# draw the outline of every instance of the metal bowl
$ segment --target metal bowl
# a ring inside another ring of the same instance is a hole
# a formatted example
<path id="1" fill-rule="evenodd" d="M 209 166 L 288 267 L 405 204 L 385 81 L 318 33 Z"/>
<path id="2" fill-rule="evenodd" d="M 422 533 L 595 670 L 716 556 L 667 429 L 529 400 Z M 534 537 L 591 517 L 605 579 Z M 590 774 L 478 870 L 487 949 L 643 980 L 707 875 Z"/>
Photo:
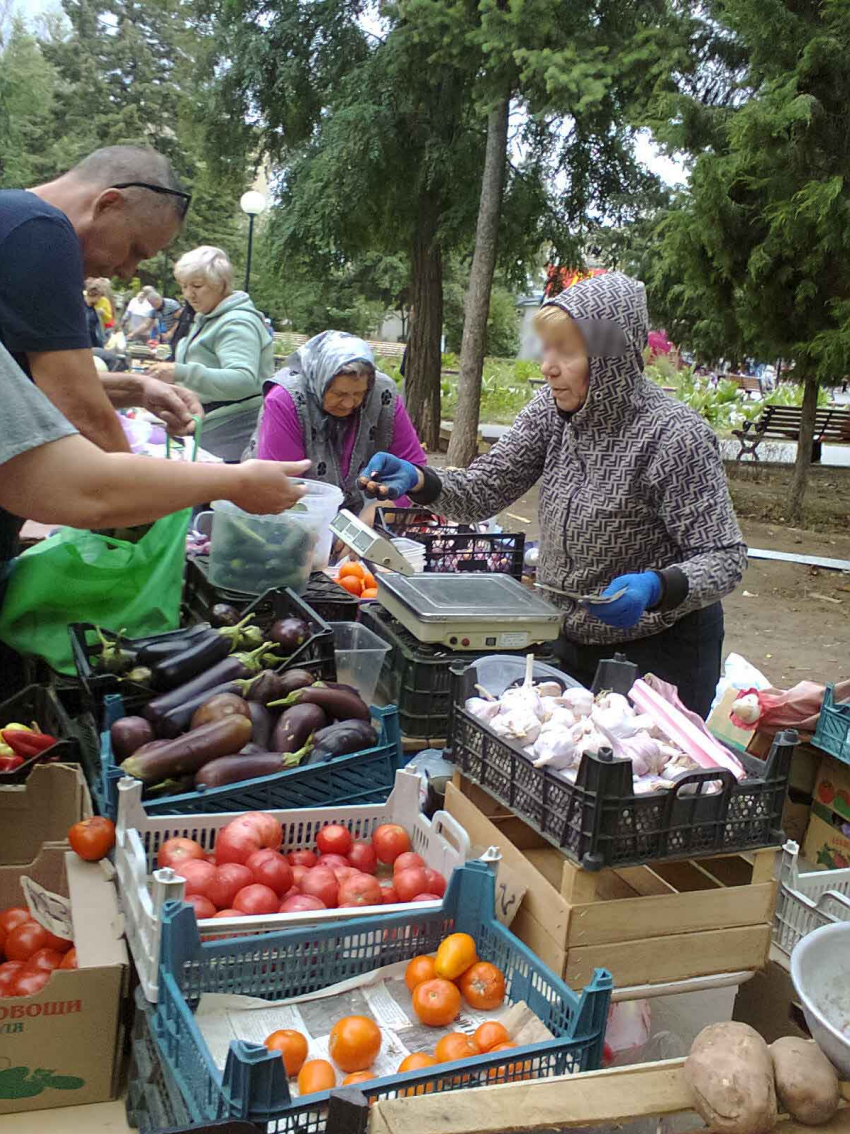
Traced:
<path id="1" fill-rule="evenodd" d="M 806 1021 L 813 1038 L 845 1080 L 850 1078 L 850 923 L 839 923 L 818 928 L 801 939 L 791 954 L 791 974 L 794 986 L 801 1001 Z"/>

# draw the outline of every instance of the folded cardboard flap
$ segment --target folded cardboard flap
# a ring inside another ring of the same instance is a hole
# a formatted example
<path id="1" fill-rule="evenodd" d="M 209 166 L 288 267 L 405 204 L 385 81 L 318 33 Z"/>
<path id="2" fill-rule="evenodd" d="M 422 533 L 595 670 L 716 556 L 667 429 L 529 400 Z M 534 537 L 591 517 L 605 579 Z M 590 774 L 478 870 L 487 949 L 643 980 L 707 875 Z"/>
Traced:
<path id="1" fill-rule="evenodd" d="M 33 863 L 44 843 L 66 840 L 68 829 L 77 821 L 92 814 L 91 797 L 81 769 L 77 765 L 48 764 L 35 766 L 25 784 L 0 787 L 0 865 Z"/>
<path id="2" fill-rule="evenodd" d="M 65 868 L 74 921 L 75 943 L 79 967 L 121 965 L 128 965 L 128 955 L 121 934 L 121 923 L 115 886 L 104 874 L 99 863 L 86 863 L 71 851 L 65 854 Z"/>

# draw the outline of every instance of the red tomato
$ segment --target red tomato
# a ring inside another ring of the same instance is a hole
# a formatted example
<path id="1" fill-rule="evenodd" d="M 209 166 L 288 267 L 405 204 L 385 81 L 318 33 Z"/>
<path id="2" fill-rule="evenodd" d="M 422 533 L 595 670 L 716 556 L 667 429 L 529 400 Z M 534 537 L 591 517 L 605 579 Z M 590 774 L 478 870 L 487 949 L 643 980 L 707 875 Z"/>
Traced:
<path id="1" fill-rule="evenodd" d="M 233 863 L 245 864 L 251 855 L 262 848 L 261 842 L 256 828 L 250 824 L 243 824 L 238 826 L 233 822 L 221 830 L 216 837 L 215 848 L 215 857 L 218 865 Z"/>
<path id="2" fill-rule="evenodd" d="M 300 866 L 310 869 L 317 864 L 317 855 L 311 850 L 305 850 L 292 851 L 287 857 L 290 863 L 293 867 Z"/>
<path id="3" fill-rule="evenodd" d="M 391 880 L 381 880 L 380 883 L 382 894 L 382 904 L 388 904 L 397 903 L 399 899 Z"/>
<path id="4" fill-rule="evenodd" d="M 340 854 L 336 853 L 323 853 L 320 854 L 316 865 L 333 870 L 337 868 L 347 868 L 351 865 L 347 858 Z"/>
<path id="5" fill-rule="evenodd" d="M 17 926 L 26 921 L 32 920 L 32 916 L 27 908 L 15 907 L 8 907 L 0 912 L 0 927 L 8 934 Z"/>
<path id="6" fill-rule="evenodd" d="M 216 878 L 217 874 L 217 867 L 204 860 L 187 860 L 176 868 L 176 873 L 185 879 L 185 888 L 184 893 L 186 898 L 194 894 L 198 894 L 207 897 L 209 888 Z"/>
<path id="7" fill-rule="evenodd" d="M 425 868 L 425 863 L 423 858 L 415 852 L 408 851 L 399 855 L 395 860 L 393 864 L 393 874 L 399 873 L 402 870 L 414 867 Z"/>
<path id="8" fill-rule="evenodd" d="M 311 911 L 323 909 L 327 908 L 319 898 L 309 895 L 297 894 L 286 899 L 281 905 L 279 911 L 280 913 Z"/>
<path id="9" fill-rule="evenodd" d="M 339 824 L 329 824 L 320 830 L 316 839 L 318 849 L 322 855 L 329 854 L 347 855 L 352 845 L 352 837 L 348 829 Z"/>
<path id="10" fill-rule="evenodd" d="M 0 927 L 0 959 L 3 955 L 3 948 L 5 944 L 6 935 L 6 930 Z"/>
<path id="11" fill-rule="evenodd" d="M 242 911 L 232 908 L 228 908 L 220 910 L 214 914 L 214 918 L 223 918 L 240 917 L 245 916 Z"/>
<path id="12" fill-rule="evenodd" d="M 400 901 L 405 902 L 412 900 L 414 896 L 427 891 L 427 880 L 424 870 L 419 867 L 413 867 L 406 870 L 402 870 L 393 876 L 393 884 L 398 895 Z"/>
<path id="13" fill-rule="evenodd" d="M 8 934 L 5 948 L 6 958 L 10 961 L 28 961 L 34 953 L 49 946 L 49 941 L 52 935 L 36 921 L 32 919 L 20 924 Z"/>
<path id="14" fill-rule="evenodd" d="M 85 861 L 98 861 L 104 858 L 115 844 L 115 825 L 110 819 L 100 816 L 94 816 L 75 823 L 68 832 L 68 840 L 73 851 Z"/>
<path id="15" fill-rule="evenodd" d="M 427 891 L 438 895 L 442 898 L 446 889 L 446 880 L 443 874 L 425 866 L 424 871 L 427 881 Z"/>
<path id="16" fill-rule="evenodd" d="M 181 837 L 173 837 L 168 839 L 160 846 L 157 857 L 157 863 L 160 868 L 170 867 L 174 868 L 182 862 L 189 860 L 200 860 L 206 858 L 206 853 L 199 843 L 192 839 Z"/>
<path id="17" fill-rule="evenodd" d="M 347 856 L 352 866 L 363 873 L 374 874 L 377 868 L 377 854 L 371 843 L 361 840 L 353 842 Z"/>
<path id="18" fill-rule="evenodd" d="M 217 909 L 226 909 L 232 906 L 233 899 L 240 890 L 254 882 L 254 876 L 248 866 L 235 863 L 229 863 L 215 868 L 215 875 L 206 888 L 205 894 Z M 258 852 L 272 854 L 273 852 Z"/>
<path id="19" fill-rule="evenodd" d="M 304 877 L 311 868 L 303 865 L 295 865 L 292 867 L 293 879 L 293 885 L 299 889 Z"/>
<path id="20" fill-rule="evenodd" d="M 301 890 L 303 894 L 319 898 L 327 908 L 337 907 L 338 895 L 338 884 L 335 876 L 330 869 L 320 866 L 316 866 L 305 875 L 301 882 Z"/>
<path id="21" fill-rule="evenodd" d="M 405 830 L 397 824 L 381 824 L 373 833 L 372 842 L 377 854 L 378 859 L 383 863 L 390 864 L 401 854 L 410 850 L 410 840 Z"/>
<path id="22" fill-rule="evenodd" d="M 210 899 L 200 894 L 195 893 L 185 898 L 185 901 L 194 906 L 196 919 L 214 918 L 217 912 L 215 906 Z"/>
<path id="23" fill-rule="evenodd" d="M 298 887 L 293 885 L 282 897 L 282 901 L 285 901 L 292 897 L 297 896 L 300 892 Z"/>
<path id="24" fill-rule="evenodd" d="M 277 850 L 281 845 L 283 837 L 282 827 L 279 821 L 267 813 L 259 812 L 248 812 L 236 818 L 230 825 L 252 827 L 257 833 L 261 847 Z"/>
<path id="25" fill-rule="evenodd" d="M 254 867 L 267 860 L 273 858 L 280 853 L 268 848 L 264 848 L 254 852 L 245 863 L 249 870 L 253 871 Z"/>
<path id="26" fill-rule="evenodd" d="M 381 905 L 383 901 L 382 889 L 376 878 L 372 875 L 356 873 L 342 883 L 339 889 L 338 902 L 340 908 L 344 907 Z"/>
<path id="27" fill-rule="evenodd" d="M 434 901 L 438 902 L 442 900 L 441 897 L 433 893 L 421 893 L 410 899 L 413 902 L 427 902 Z"/>
<path id="28" fill-rule="evenodd" d="M 78 968 L 77 955 L 76 948 L 71 948 L 62 958 L 60 969 L 67 970 L 73 970 Z"/>
<path id="29" fill-rule="evenodd" d="M 12 995 L 11 989 L 17 979 L 18 974 L 25 967 L 25 962 L 21 961 L 8 961 L 0 964 L 0 997 L 6 997 Z"/>
<path id="30" fill-rule="evenodd" d="M 292 868 L 285 858 L 277 852 L 268 852 L 269 856 L 256 863 L 257 854 L 252 857 L 247 864 L 252 873 L 254 882 L 266 886 L 272 890 L 281 898 L 292 887 L 293 875 Z"/>
<path id="31" fill-rule="evenodd" d="M 11 996 L 28 996 L 33 995 L 41 990 L 51 978 L 52 971 L 38 970 L 28 971 L 25 966 L 19 973 L 16 980 L 12 986 Z"/>
<path id="32" fill-rule="evenodd" d="M 26 971 L 36 971 L 40 970 L 50 972 L 60 967 L 63 960 L 63 954 L 55 950 L 48 948 L 42 948 L 33 953 L 25 963 L 25 967 Z"/>
<path id="33" fill-rule="evenodd" d="M 48 932 L 45 946 L 49 948 L 57 951 L 63 954 L 67 953 L 73 946 L 73 941 L 61 938 Z"/>
<path id="34" fill-rule="evenodd" d="M 279 911 L 280 898 L 275 892 L 265 885 L 254 884 L 246 887 L 237 894 L 233 903 L 234 908 L 248 915 L 261 915 L 275 913 Z"/>

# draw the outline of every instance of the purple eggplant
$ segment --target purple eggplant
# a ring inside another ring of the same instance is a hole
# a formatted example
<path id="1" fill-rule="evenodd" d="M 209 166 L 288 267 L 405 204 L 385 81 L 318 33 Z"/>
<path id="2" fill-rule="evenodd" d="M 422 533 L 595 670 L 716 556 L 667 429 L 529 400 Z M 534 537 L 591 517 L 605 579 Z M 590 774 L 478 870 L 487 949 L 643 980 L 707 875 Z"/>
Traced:
<path id="1" fill-rule="evenodd" d="M 137 663 L 149 667 L 176 655 L 197 644 L 204 639 L 211 638 L 214 633 L 208 623 L 204 623 L 182 632 L 179 636 L 169 637 L 163 640 L 149 643 L 138 650 L 137 657 Z"/>
<path id="2" fill-rule="evenodd" d="M 277 753 L 266 752 L 262 753 L 237 755 L 219 758 L 204 765 L 195 775 L 194 781 L 196 788 L 214 788 L 283 771 L 292 766 L 298 761 L 291 759 L 287 762 L 287 756 Z"/>
<path id="3" fill-rule="evenodd" d="M 188 682 L 200 674 L 204 673 L 228 656 L 231 651 L 231 644 L 228 639 L 214 632 L 209 636 L 201 636 L 197 642 L 188 645 L 186 649 L 179 653 L 171 655 L 153 666 L 152 670 L 154 687 L 159 690 L 171 690 Z"/>
<path id="4" fill-rule="evenodd" d="M 276 673 L 270 670 L 265 670 L 259 674 L 248 684 L 244 695 L 247 701 L 260 703 L 267 706 L 272 702 L 285 697 L 296 690 L 313 684 L 316 676 L 303 669 L 293 669 L 283 673 Z"/>
<path id="5" fill-rule="evenodd" d="M 121 768 L 128 775 L 152 785 L 166 779 L 178 778 L 196 772 L 207 763 L 216 758 L 235 754 L 250 739 L 251 723 L 248 718 L 239 714 L 233 714 L 223 719 L 209 723 L 167 742 L 156 742 L 156 750 L 144 752 L 140 750 L 122 763 Z"/>
<path id="6" fill-rule="evenodd" d="M 252 721 L 252 742 L 260 747 L 263 751 L 268 751 L 275 722 L 275 717 L 261 702 L 246 702 L 250 717 Z"/>
<path id="7" fill-rule="evenodd" d="M 238 714 L 250 719 L 250 714 L 247 702 L 235 693 L 224 693 L 216 694 L 205 701 L 193 714 L 190 723 L 190 728 L 194 729 L 233 714 Z"/>
<path id="8" fill-rule="evenodd" d="M 313 744 L 308 763 L 312 763 L 372 748 L 377 744 L 378 737 L 374 728 L 370 723 L 358 719 L 340 721 L 313 733 Z"/>
<path id="9" fill-rule="evenodd" d="M 291 653 L 303 644 L 312 634 L 311 626 L 302 619 L 295 617 L 289 617 L 275 621 L 269 631 L 269 639 Z"/>
<path id="10" fill-rule="evenodd" d="M 269 707 L 284 706 L 299 704 L 314 704 L 322 708 L 329 716 L 338 720 L 346 720 L 357 719 L 366 721 L 370 720 L 370 711 L 358 693 L 342 689 L 333 688 L 323 682 L 316 682 L 311 686 L 299 689 L 280 701 L 272 702 Z"/>
<path id="11" fill-rule="evenodd" d="M 158 720 L 171 710 L 200 694 L 226 682 L 233 682 L 252 677 L 260 668 L 258 659 L 265 649 L 265 645 L 248 654 L 236 654 L 226 657 L 208 670 L 182 685 L 150 701 L 143 714 L 156 725 Z"/>
<path id="12" fill-rule="evenodd" d="M 311 734 L 325 727 L 328 717 L 319 706 L 311 704 L 300 704 L 289 707 L 280 717 L 272 735 L 271 745 L 273 750 L 282 753 L 296 753 L 306 744 Z"/>
<path id="13" fill-rule="evenodd" d="M 158 716 L 152 718 L 157 735 L 171 740 L 189 729 L 192 717 L 197 709 L 216 695 L 228 693 L 240 694 L 240 684 L 235 681 L 228 681 L 197 693 Z M 145 711 L 147 716 L 154 702 L 151 702 Z M 236 660 L 228 658 L 225 664 Z"/>
<path id="14" fill-rule="evenodd" d="M 111 727 L 110 732 L 113 752 L 116 760 L 120 762 L 134 754 L 137 750 L 154 740 L 154 732 L 150 723 L 144 718 L 137 716 L 129 716 L 117 720 Z"/>

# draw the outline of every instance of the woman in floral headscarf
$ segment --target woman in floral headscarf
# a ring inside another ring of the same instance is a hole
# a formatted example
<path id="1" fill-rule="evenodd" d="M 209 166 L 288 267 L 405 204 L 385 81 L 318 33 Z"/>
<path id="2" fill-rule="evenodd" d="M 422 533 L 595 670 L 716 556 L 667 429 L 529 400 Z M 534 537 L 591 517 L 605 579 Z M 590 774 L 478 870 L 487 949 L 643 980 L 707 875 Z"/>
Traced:
<path id="1" fill-rule="evenodd" d="M 363 340 L 344 332 L 328 330 L 311 339 L 288 358 L 285 367 L 264 384 L 264 401 L 256 430 L 243 459 L 255 456 L 261 459 L 287 461 L 310 458 L 312 465 L 306 477 L 339 486 L 345 497 L 344 506 L 359 513 L 365 501 L 356 481 L 358 471 L 380 450 L 422 466 L 427 460 L 393 379 L 375 369 L 372 348 Z M 398 506 L 411 506 L 406 496 L 397 501 Z"/>

